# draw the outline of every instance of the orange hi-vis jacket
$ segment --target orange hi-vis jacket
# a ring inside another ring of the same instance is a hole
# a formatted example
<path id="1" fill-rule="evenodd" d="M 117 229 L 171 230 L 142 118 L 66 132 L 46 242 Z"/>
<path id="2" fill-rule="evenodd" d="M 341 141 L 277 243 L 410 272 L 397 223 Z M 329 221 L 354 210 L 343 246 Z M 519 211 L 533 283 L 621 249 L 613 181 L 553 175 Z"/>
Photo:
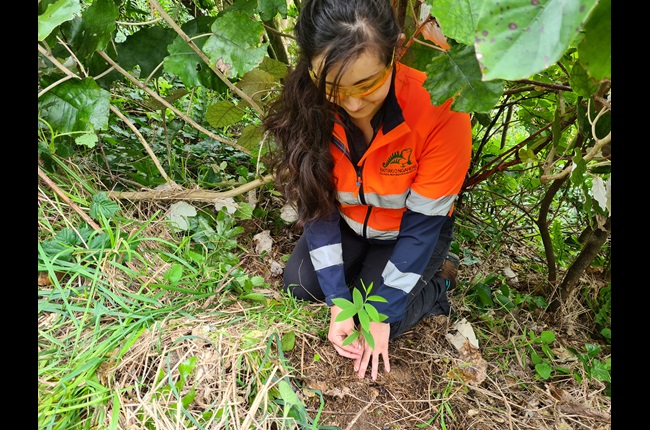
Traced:
<path id="1" fill-rule="evenodd" d="M 372 294 L 383 296 L 388 302 L 374 304 L 378 311 L 388 316 L 387 322 L 399 321 L 405 312 L 407 295 L 421 276 L 433 252 L 442 226 L 447 217 L 452 215 L 455 201 L 463 183 L 469 167 L 472 145 L 472 133 L 469 114 L 451 111 L 451 99 L 440 106 L 432 106 L 429 92 L 422 85 L 427 76 L 422 72 L 397 62 L 390 92 L 385 101 L 383 122 L 359 162 L 353 165 L 345 130 L 339 123 L 335 124 L 330 147 L 334 162 L 334 176 L 340 208 L 339 215 L 358 235 L 372 242 L 396 243 L 391 257 L 382 274 L 383 284 L 373 286 Z M 335 297 L 352 298 L 344 279 L 340 239 L 339 218 L 317 221 L 304 227 L 312 261 L 328 304 Z"/>

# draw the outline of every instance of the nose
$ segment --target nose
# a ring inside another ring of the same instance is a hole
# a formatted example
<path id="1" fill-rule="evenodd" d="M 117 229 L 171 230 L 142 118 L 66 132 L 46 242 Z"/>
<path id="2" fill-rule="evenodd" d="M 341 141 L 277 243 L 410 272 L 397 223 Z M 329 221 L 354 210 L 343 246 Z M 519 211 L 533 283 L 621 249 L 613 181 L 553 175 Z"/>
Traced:
<path id="1" fill-rule="evenodd" d="M 357 111 L 363 104 L 363 100 L 360 98 L 354 97 L 348 96 L 350 95 L 345 95 L 341 101 L 342 106 L 347 110 L 352 111 Z"/>

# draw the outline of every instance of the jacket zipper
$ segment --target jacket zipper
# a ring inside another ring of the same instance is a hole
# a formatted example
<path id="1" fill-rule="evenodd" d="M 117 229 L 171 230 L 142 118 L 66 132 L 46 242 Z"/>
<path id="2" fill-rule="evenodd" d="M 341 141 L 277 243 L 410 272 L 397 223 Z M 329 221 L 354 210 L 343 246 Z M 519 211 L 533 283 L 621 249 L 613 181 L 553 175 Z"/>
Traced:
<path id="1" fill-rule="evenodd" d="M 361 166 L 357 166 L 353 163 L 349 152 L 345 146 L 340 140 L 335 137 L 332 137 L 333 144 L 343 153 L 350 163 L 353 168 L 354 168 L 357 180 L 356 183 L 357 189 L 355 197 L 358 197 L 360 201 L 363 205 L 366 205 L 363 189 L 363 182 L 362 178 L 363 164 Z M 371 206 L 367 206 L 367 212 L 363 222 L 362 231 L 362 237 L 367 239 L 367 229 L 368 221 L 372 208 Z"/>

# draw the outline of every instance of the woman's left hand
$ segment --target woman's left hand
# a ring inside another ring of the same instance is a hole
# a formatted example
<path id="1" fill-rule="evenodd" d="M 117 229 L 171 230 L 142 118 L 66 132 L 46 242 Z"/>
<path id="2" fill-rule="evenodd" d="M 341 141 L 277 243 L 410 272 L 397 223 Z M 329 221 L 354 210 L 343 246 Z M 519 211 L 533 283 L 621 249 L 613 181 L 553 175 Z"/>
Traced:
<path id="1" fill-rule="evenodd" d="M 387 373 L 390 372 L 390 366 L 388 352 L 388 346 L 390 331 L 390 323 L 370 322 L 370 331 L 374 340 L 374 350 L 365 340 L 363 345 L 364 349 L 362 357 L 354 360 L 354 368 L 357 372 L 360 379 L 364 378 L 368 365 L 371 361 L 371 379 L 376 380 L 378 374 L 379 364 L 379 356 L 383 357 L 384 368 Z"/>

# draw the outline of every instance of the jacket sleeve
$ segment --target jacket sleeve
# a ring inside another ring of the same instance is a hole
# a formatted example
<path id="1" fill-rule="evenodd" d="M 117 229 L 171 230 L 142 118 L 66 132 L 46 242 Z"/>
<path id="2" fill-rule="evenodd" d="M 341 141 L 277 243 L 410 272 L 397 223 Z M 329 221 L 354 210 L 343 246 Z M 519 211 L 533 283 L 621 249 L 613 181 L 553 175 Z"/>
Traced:
<path id="1" fill-rule="evenodd" d="M 375 293 L 387 299 L 388 303 L 374 302 L 375 307 L 379 312 L 388 316 L 387 322 L 399 321 L 404 317 L 408 295 L 420 278 L 433 253 L 445 220 L 453 213 L 455 201 L 464 181 L 470 162 L 472 147 L 472 133 L 469 115 L 465 113 L 453 112 L 449 109 L 450 100 L 440 110 L 436 125 L 428 132 L 426 148 L 418 161 L 418 173 L 410 188 L 410 192 L 406 202 L 407 209 L 403 214 L 396 246 L 382 274 L 383 283 Z"/>
<path id="2" fill-rule="evenodd" d="M 338 210 L 330 219 L 314 221 L 305 225 L 304 232 L 305 238 L 307 242 L 311 260 L 313 265 L 320 285 L 325 297 L 326 304 L 329 306 L 333 305 L 332 299 L 340 297 L 350 300 L 353 299 L 345 281 L 342 251 L 341 235 L 339 223 L 340 217 Z"/>
<path id="3" fill-rule="evenodd" d="M 400 231 L 397 242 L 392 254 L 383 271 L 382 275 L 383 281 L 379 288 L 371 293 L 384 297 L 388 302 L 371 302 L 378 312 L 389 316 L 384 322 L 389 323 L 399 321 L 405 316 L 408 295 L 420 278 L 434 251 L 442 227 L 448 216 L 430 216 L 408 210 L 403 215 Z"/>

